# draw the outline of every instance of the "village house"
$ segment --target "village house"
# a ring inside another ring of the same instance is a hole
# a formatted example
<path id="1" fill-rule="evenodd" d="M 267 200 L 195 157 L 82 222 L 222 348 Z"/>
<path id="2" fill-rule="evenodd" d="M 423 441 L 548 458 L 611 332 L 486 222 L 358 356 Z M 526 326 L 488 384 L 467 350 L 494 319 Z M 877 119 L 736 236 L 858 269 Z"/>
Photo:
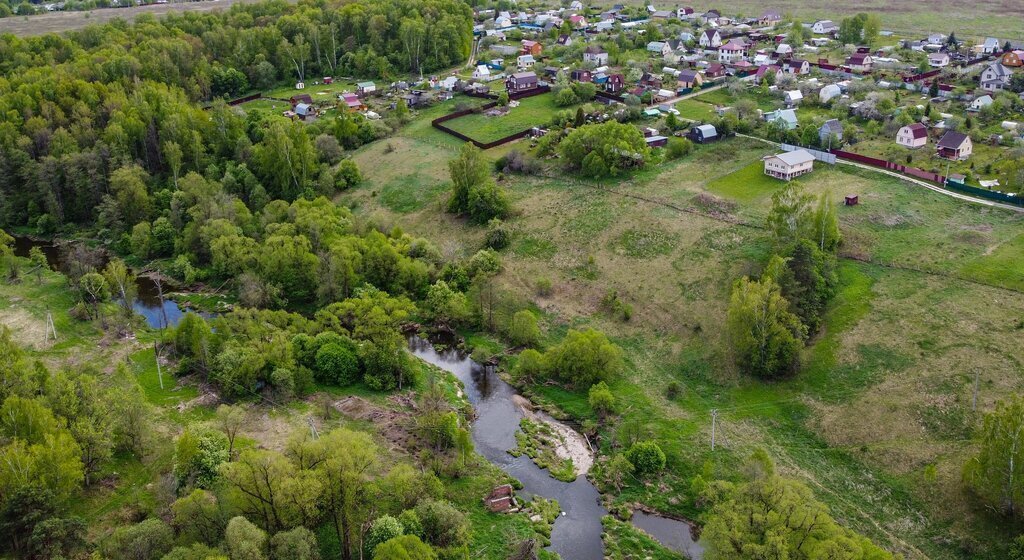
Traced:
<path id="1" fill-rule="evenodd" d="M 983 54 L 995 54 L 1001 50 L 1001 46 L 998 39 L 990 37 L 986 38 L 984 42 L 976 48 Z"/>
<path id="2" fill-rule="evenodd" d="M 676 18 L 683 20 L 692 19 L 696 15 L 695 10 L 691 7 L 677 7 L 676 12 Z"/>
<path id="3" fill-rule="evenodd" d="M 571 46 L 574 42 L 572 36 L 567 34 L 560 34 L 555 44 L 562 46 Z"/>
<path id="4" fill-rule="evenodd" d="M 783 61 L 783 68 L 787 73 L 801 75 L 810 74 L 810 64 L 808 60 L 792 58 Z"/>
<path id="5" fill-rule="evenodd" d="M 527 55 L 520 55 L 517 59 L 517 66 L 519 70 L 525 70 L 533 67 L 537 63 L 533 55 L 525 54 Z"/>
<path id="6" fill-rule="evenodd" d="M 912 123 L 899 129 L 896 139 L 896 143 L 901 146 L 911 149 L 915 149 L 923 147 L 927 144 L 928 138 L 928 130 L 926 126 L 920 123 Z"/>
<path id="7" fill-rule="evenodd" d="M 950 63 L 950 58 L 948 54 L 944 52 L 940 52 L 936 53 L 932 53 L 928 55 L 928 62 L 930 67 L 935 68 L 942 68 L 948 66 Z"/>
<path id="8" fill-rule="evenodd" d="M 587 28 L 588 24 L 584 16 L 578 15 L 571 15 L 568 20 L 571 26 L 577 29 Z"/>
<path id="9" fill-rule="evenodd" d="M 942 136 L 937 145 L 937 156 L 953 160 L 965 160 L 969 158 L 973 150 L 973 143 L 969 136 L 953 130 L 949 130 Z"/>
<path id="10" fill-rule="evenodd" d="M 832 20 L 819 20 L 814 23 L 811 28 L 812 32 L 816 34 L 828 34 L 836 32 L 840 29 L 838 27 Z"/>
<path id="11" fill-rule="evenodd" d="M 364 108 L 364 106 L 362 102 L 356 94 L 348 92 L 339 95 L 342 102 L 349 110 L 358 111 Z"/>
<path id="12" fill-rule="evenodd" d="M 651 53 L 657 55 L 664 56 L 670 53 L 672 49 L 667 42 L 657 41 L 654 41 L 647 43 L 646 50 Z"/>
<path id="13" fill-rule="evenodd" d="M 730 40 L 729 42 L 719 48 L 718 53 L 718 60 L 725 64 L 729 64 L 737 62 L 745 58 L 746 47 L 743 43 L 735 40 Z"/>
<path id="14" fill-rule="evenodd" d="M 716 49 L 722 45 L 722 41 L 721 34 L 716 30 L 712 29 L 708 29 L 701 34 L 698 42 L 699 46 L 705 49 Z"/>
<path id="15" fill-rule="evenodd" d="M 755 73 L 754 82 L 757 84 L 761 84 L 767 75 L 771 74 L 774 80 L 778 81 L 783 74 L 781 67 L 774 65 L 764 65 L 758 68 Z"/>
<path id="16" fill-rule="evenodd" d="M 314 102 L 309 94 L 298 94 L 290 97 L 290 104 L 294 107 L 301 103 L 310 104 L 310 105 Z"/>
<path id="17" fill-rule="evenodd" d="M 311 105 L 306 103 L 300 103 L 294 106 L 294 114 L 303 120 L 307 117 L 311 116 L 315 116 L 315 111 Z"/>
<path id="18" fill-rule="evenodd" d="M 1000 60 L 1001 64 L 1007 67 L 1018 68 L 1024 66 L 1024 60 L 1022 60 L 1022 56 L 1024 56 L 1024 51 L 1010 51 L 1003 54 Z"/>
<path id="19" fill-rule="evenodd" d="M 803 96 L 801 91 L 797 89 L 797 90 L 786 91 L 784 94 L 784 101 L 788 107 L 792 107 L 799 104 L 803 100 Z"/>
<path id="20" fill-rule="evenodd" d="M 992 105 L 994 100 L 990 95 L 986 94 L 981 96 L 974 99 L 968 107 L 967 110 L 973 112 L 979 112 L 984 107 Z"/>
<path id="21" fill-rule="evenodd" d="M 713 125 L 707 124 L 692 127 L 687 136 L 693 141 L 701 144 L 713 141 L 718 139 L 717 129 Z"/>
<path id="22" fill-rule="evenodd" d="M 584 63 L 592 64 L 595 66 L 602 66 L 608 64 L 608 54 L 602 47 L 595 45 L 590 45 L 583 51 L 583 59 Z"/>
<path id="23" fill-rule="evenodd" d="M 535 89 L 538 85 L 538 80 L 535 72 L 519 72 L 513 74 L 506 79 L 506 90 L 511 94 Z"/>
<path id="24" fill-rule="evenodd" d="M 608 79 L 604 84 L 604 88 L 606 92 L 616 94 L 622 91 L 625 86 L 625 78 L 623 74 L 617 73 L 608 75 Z"/>
<path id="25" fill-rule="evenodd" d="M 704 75 L 706 79 L 715 79 L 720 78 L 725 76 L 726 70 L 723 64 L 719 63 L 711 63 L 704 71 Z"/>
<path id="26" fill-rule="evenodd" d="M 871 55 L 867 53 L 861 53 L 859 52 L 852 55 L 846 59 L 845 64 L 852 70 L 858 72 L 867 72 L 872 69 L 873 59 Z"/>
<path id="27" fill-rule="evenodd" d="M 837 119 L 829 119 L 818 130 L 820 142 L 822 146 L 831 148 L 834 142 L 837 148 L 842 140 L 844 131 L 842 123 Z"/>
<path id="28" fill-rule="evenodd" d="M 815 159 L 808 151 L 802 149 L 771 156 L 767 156 L 764 160 L 764 174 L 787 181 L 805 174 L 810 173 L 813 169 L 813 163 Z"/>
<path id="29" fill-rule="evenodd" d="M 524 55 L 530 55 L 536 57 L 542 53 L 543 47 L 541 43 L 537 41 L 529 40 L 523 40 L 521 50 L 520 48 L 520 53 Z"/>
<path id="30" fill-rule="evenodd" d="M 767 27 L 775 25 L 782 21 L 782 16 L 780 12 L 776 10 L 765 10 L 758 20 L 758 25 Z"/>
<path id="31" fill-rule="evenodd" d="M 980 83 L 984 91 L 991 92 L 1001 91 L 1008 86 L 1012 76 L 1012 71 L 1005 66 L 998 62 L 995 62 L 986 67 L 982 72 L 980 76 Z"/>
<path id="32" fill-rule="evenodd" d="M 700 72 L 691 69 L 687 69 L 679 72 L 677 76 L 677 82 L 679 89 L 692 89 L 701 87 L 703 85 L 704 79 Z"/>
<path id="33" fill-rule="evenodd" d="M 368 82 L 360 82 L 356 84 L 356 91 L 359 96 L 365 96 L 376 91 L 376 87 L 374 82 Z"/>
<path id="34" fill-rule="evenodd" d="M 651 19 L 667 20 L 674 17 L 674 12 L 667 10 L 657 10 L 651 13 Z"/>
<path id="35" fill-rule="evenodd" d="M 591 71 L 584 69 L 575 69 L 570 72 L 570 78 L 572 81 L 583 82 L 592 82 L 593 80 Z"/>
<path id="36" fill-rule="evenodd" d="M 764 114 L 764 118 L 767 123 L 773 123 L 787 130 L 792 130 L 796 129 L 798 122 L 795 109 L 778 109 L 780 110 L 771 111 Z"/>
<path id="37" fill-rule="evenodd" d="M 486 81 L 491 77 L 491 73 L 489 68 L 485 65 L 478 65 L 473 72 L 472 78 L 479 80 Z"/>

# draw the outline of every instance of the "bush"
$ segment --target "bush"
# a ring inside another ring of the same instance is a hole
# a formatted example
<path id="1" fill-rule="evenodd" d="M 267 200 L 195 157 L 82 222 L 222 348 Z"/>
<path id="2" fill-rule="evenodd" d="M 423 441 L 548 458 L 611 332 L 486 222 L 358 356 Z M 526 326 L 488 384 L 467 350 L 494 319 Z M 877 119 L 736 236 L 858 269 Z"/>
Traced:
<path id="1" fill-rule="evenodd" d="M 588 402 L 592 409 L 600 416 L 604 416 L 613 411 L 615 403 L 615 399 L 614 395 L 606 383 L 602 381 L 594 385 L 589 389 L 588 396 Z"/>
<path id="2" fill-rule="evenodd" d="M 416 506 L 415 511 L 421 522 L 425 540 L 433 545 L 444 548 L 461 546 L 468 543 L 469 525 L 465 515 L 447 501 L 424 500 Z"/>
<path id="3" fill-rule="evenodd" d="M 515 313 L 512 318 L 508 331 L 508 338 L 515 344 L 521 346 L 535 346 L 539 340 L 541 333 L 537 323 L 537 318 L 530 310 L 522 310 Z"/>
<path id="4" fill-rule="evenodd" d="M 552 283 L 550 279 L 545 277 L 537 278 L 536 285 L 536 291 L 537 295 L 544 297 L 550 296 L 553 292 L 553 288 Z"/>
<path id="5" fill-rule="evenodd" d="M 366 537 L 365 542 L 366 551 L 372 555 L 375 548 L 380 544 L 400 536 L 404 534 L 404 528 L 399 520 L 389 515 L 383 515 L 372 522 Z"/>
<path id="6" fill-rule="evenodd" d="M 470 187 L 468 194 L 467 207 L 467 212 L 471 221 L 478 224 L 485 224 L 494 219 L 504 219 L 510 214 L 510 203 L 504 190 L 491 180 L 487 180 L 481 184 Z"/>
<path id="7" fill-rule="evenodd" d="M 173 530 L 165 523 L 158 519 L 148 519 L 138 524 L 116 529 L 110 537 L 105 540 L 101 549 L 105 557 L 111 560 L 149 560 L 162 557 L 171 550 L 174 540 Z"/>
<path id="8" fill-rule="evenodd" d="M 319 381 L 339 386 L 346 386 L 356 381 L 360 372 L 359 361 L 355 353 L 341 344 L 332 342 L 324 345 L 317 351 L 315 358 L 315 378 Z"/>
<path id="9" fill-rule="evenodd" d="M 511 233 L 506 225 L 499 219 L 495 218 L 488 222 L 488 230 L 485 239 L 485 247 L 491 249 L 498 251 L 508 247 L 511 241 Z"/>
<path id="10" fill-rule="evenodd" d="M 179 436 L 175 446 L 174 463 L 174 473 L 180 487 L 187 486 L 193 484 L 200 488 L 211 488 L 218 477 L 218 469 L 221 464 L 229 460 L 228 445 L 228 439 L 224 434 L 218 431 L 205 428 L 187 429 Z"/>
<path id="11" fill-rule="evenodd" d="M 570 88 L 559 91 L 555 96 L 555 105 L 563 107 L 570 106 L 578 104 L 580 101 L 575 92 Z"/>
<path id="12" fill-rule="evenodd" d="M 676 137 L 669 138 L 666 151 L 668 159 L 673 160 L 684 157 L 692 152 L 693 144 L 689 139 Z"/>
<path id="13" fill-rule="evenodd" d="M 634 467 L 636 473 L 640 475 L 651 474 L 661 471 L 665 467 L 666 459 L 665 454 L 655 442 L 651 441 L 643 441 L 635 444 L 626 452 L 626 457 Z"/>

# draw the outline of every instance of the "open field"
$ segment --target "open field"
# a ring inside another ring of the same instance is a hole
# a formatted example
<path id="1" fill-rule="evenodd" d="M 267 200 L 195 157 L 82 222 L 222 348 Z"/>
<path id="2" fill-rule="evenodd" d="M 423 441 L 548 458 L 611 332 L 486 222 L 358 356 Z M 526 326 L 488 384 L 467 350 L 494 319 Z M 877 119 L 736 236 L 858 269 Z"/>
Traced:
<path id="1" fill-rule="evenodd" d="M 543 94 L 520 100 L 518 106 L 510 108 L 507 114 L 496 116 L 489 116 L 483 113 L 476 113 L 445 122 L 445 126 L 483 143 L 494 141 L 536 126 L 546 125 L 557 112 L 565 110 L 575 111 L 575 107 L 560 107 L 555 104 L 553 94 Z"/>
<path id="2" fill-rule="evenodd" d="M 754 0 L 740 0 L 730 3 L 727 9 L 714 2 L 703 0 L 692 4 L 697 11 L 719 8 L 727 12 L 757 17 L 766 9 L 776 9 L 785 14 L 791 14 L 809 22 L 818 19 L 831 19 L 838 22 L 842 17 L 861 12 L 874 12 L 882 17 L 883 29 L 906 33 L 949 32 L 954 29 L 959 37 L 983 38 L 987 36 L 994 36 L 1003 39 L 1024 39 L 1024 32 L 1019 19 L 1010 15 L 1020 13 L 1020 4 L 1015 0 L 980 0 L 976 2 L 964 3 L 953 0 L 863 0 L 847 3 L 837 3 L 826 0 L 777 0 L 767 3 Z"/>
<path id="3" fill-rule="evenodd" d="M 560 177 L 507 179 L 519 215 L 510 222 L 517 236 L 504 258 L 503 283 L 518 296 L 533 300 L 543 313 L 546 331 L 555 340 L 569 328 L 592 326 L 610 333 L 626 352 L 629 372 L 612 385 L 623 411 L 617 423 L 635 423 L 665 447 L 672 472 L 658 486 L 627 488 L 617 502 L 639 501 L 674 514 L 697 515 L 686 480 L 710 460 L 717 477 L 735 478 L 742 457 L 756 447 L 767 447 L 785 473 L 804 479 L 843 522 L 909 558 L 1000 558 L 1009 529 L 972 506 L 960 482 L 960 468 L 972 449 L 970 440 L 980 416 L 969 409 L 974 372 L 980 373 L 979 409 L 984 410 L 1010 392 L 1024 389 L 1024 366 L 1018 350 L 1024 306 L 1024 262 L 1012 257 L 1024 247 L 1022 216 L 967 204 L 873 172 L 822 165 L 800 181 L 811 193 L 860 194 L 861 206 L 839 209 L 845 239 L 839 268 L 840 288 L 823 330 L 806 350 L 803 371 L 792 379 L 768 385 L 744 377 L 735 369 L 725 342 L 724 322 L 730 284 L 739 276 L 756 273 L 771 249 L 762 226 L 773 192 L 784 185 L 761 175 L 759 160 L 769 149 L 752 141 L 737 139 L 697 148 L 692 155 L 619 181 L 592 182 Z M 394 171 L 406 157 L 368 146 L 355 155 L 370 184 L 342 197 L 374 222 L 438 240 L 446 254 L 472 254 L 482 243 L 483 232 L 443 212 L 447 161 L 453 155 L 410 127 L 388 142 L 407 151 L 432 155 L 413 170 Z M 594 419 L 585 395 L 546 386 L 534 389 L 534 398 L 579 419 Z M 599 301 L 612 289 L 635 310 L 626 324 L 602 312 Z M 417 200 L 418 204 L 396 208 L 377 193 L 382 183 Z M 708 447 L 711 408 L 719 408 L 719 450 L 712 454 Z M 543 298 L 534 296 L 537 278 L 551 278 L 555 293 Z M 607 452 L 616 449 L 615 433 L 606 430 L 600 443 Z M 671 381 L 682 385 L 682 394 L 670 401 L 665 391 Z M 411 181 L 412 173 L 432 177 L 427 184 Z M 521 141 L 501 148 L 523 149 Z"/>
<path id="4" fill-rule="evenodd" d="M 234 4 L 254 3 L 261 0 L 206 0 L 197 2 L 180 2 L 121 8 L 108 8 L 89 11 L 77 11 L 55 12 L 30 16 L 0 18 L 0 34 L 9 33 L 20 36 L 32 36 L 50 33 L 58 33 L 82 28 L 92 24 L 102 24 L 118 19 L 131 21 L 142 15 L 157 17 L 176 12 L 205 12 L 217 10 L 226 10 Z"/>

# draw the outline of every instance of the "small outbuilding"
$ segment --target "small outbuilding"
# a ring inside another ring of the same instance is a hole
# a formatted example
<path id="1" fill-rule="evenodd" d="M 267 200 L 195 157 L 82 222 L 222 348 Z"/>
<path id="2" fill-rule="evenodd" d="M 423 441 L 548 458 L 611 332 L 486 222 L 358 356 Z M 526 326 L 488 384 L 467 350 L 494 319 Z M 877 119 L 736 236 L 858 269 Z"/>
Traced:
<path id="1" fill-rule="evenodd" d="M 693 127 L 687 136 L 693 141 L 701 144 L 711 142 L 719 139 L 719 136 L 715 127 L 710 124 L 704 124 Z"/>

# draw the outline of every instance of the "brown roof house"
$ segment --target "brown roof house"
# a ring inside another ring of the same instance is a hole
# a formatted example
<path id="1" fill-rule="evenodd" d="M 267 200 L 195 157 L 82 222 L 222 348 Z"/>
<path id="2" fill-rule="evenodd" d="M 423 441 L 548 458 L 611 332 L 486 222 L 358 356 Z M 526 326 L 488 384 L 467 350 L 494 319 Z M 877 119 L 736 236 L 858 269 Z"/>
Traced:
<path id="1" fill-rule="evenodd" d="M 509 93 L 516 93 L 535 89 L 538 85 L 538 78 L 534 72 L 520 72 L 510 75 L 506 80 L 506 88 Z"/>
<path id="2" fill-rule="evenodd" d="M 913 123 L 899 129 L 896 139 L 896 143 L 901 146 L 912 149 L 920 148 L 926 145 L 928 140 L 928 131 L 926 126 L 920 123 Z"/>
<path id="3" fill-rule="evenodd" d="M 939 141 L 937 145 L 937 155 L 941 157 L 953 160 L 965 160 L 969 158 L 973 150 L 973 144 L 969 136 L 959 132 L 951 130 L 945 133 Z"/>

